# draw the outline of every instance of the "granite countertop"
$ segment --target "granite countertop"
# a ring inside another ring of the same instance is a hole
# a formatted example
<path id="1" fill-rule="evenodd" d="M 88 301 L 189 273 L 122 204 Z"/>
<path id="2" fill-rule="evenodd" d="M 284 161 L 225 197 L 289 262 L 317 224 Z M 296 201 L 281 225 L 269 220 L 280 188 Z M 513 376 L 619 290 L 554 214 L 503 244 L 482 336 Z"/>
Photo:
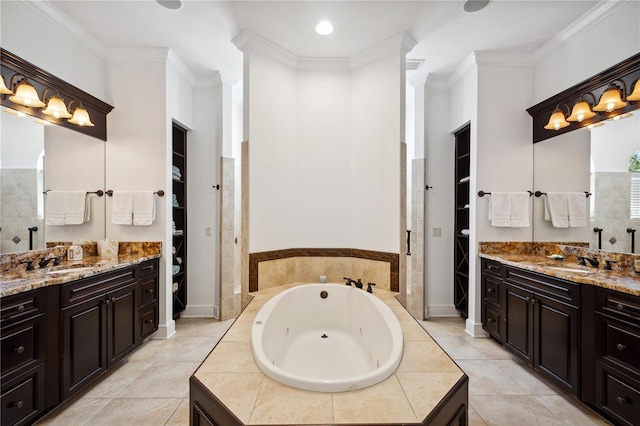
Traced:
<path id="1" fill-rule="evenodd" d="M 136 265 L 147 260 L 158 258 L 162 256 L 160 252 L 155 253 L 151 252 L 143 255 L 139 254 L 122 254 L 112 258 L 105 258 L 98 256 L 87 256 L 77 261 L 62 261 L 60 265 L 52 266 L 53 261 L 46 268 L 39 268 L 36 261 L 34 270 L 27 271 L 25 265 L 13 268 L 9 271 L 0 273 L 0 298 L 52 285 L 58 285 L 88 277 Z"/>
<path id="2" fill-rule="evenodd" d="M 481 251 L 480 257 L 497 261 L 503 264 L 582 284 L 593 285 L 633 295 L 640 296 L 640 275 L 629 269 L 624 269 L 614 265 L 611 271 L 603 269 L 604 262 L 597 268 L 579 265 L 577 257 L 571 254 L 562 259 L 553 259 L 548 255 L 525 253 L 510 253 L 506 252 L 500 253 L 495 252 L 489 253 Z"/>

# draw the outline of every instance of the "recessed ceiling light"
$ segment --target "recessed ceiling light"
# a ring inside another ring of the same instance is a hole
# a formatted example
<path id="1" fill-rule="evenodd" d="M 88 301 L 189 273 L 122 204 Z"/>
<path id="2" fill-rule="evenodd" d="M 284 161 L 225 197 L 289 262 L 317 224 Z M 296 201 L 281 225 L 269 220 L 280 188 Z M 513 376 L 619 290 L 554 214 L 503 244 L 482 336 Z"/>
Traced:
<path id="1" fill-rule="evenodd" d="M 156 0 L 157 3 L 166 8 L 172 10 L 180 10 L 183 6 L 181 1 L 179 0 Z"/>
<path id="2" fill-rule="evenodd" d="M 490 0 L 467 0 L 464 5 L 463 7 L 464 11 L 468 12 L 469 13 L 476 12 L 484 8 L 489 4 Z"/>
<path id="3" fill-rule="evenodd" d="M 317 33 L 321 35 L 328 35 L 332 33 L 334 28 L 333 28 L 332 24 L 328 21 L 321 21 L 321 22 L 317 24 L 315 28 Z"/>

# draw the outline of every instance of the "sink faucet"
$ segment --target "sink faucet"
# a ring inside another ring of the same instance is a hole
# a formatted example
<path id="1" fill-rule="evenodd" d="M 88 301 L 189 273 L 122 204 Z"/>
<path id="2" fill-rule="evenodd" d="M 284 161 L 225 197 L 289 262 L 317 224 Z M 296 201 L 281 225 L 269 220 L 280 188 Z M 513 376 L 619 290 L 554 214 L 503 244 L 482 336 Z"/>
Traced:
<path id="1" fill-rule="evenodd" d="M 578 256 L 579 264 L 585 266 L 586 266 L 585 260 L 588 261 L 591 266 L 596 268 L 599 266 L 599 262 L 596 257 L 592 258 L 587 257 L 583 256 Z"/>
<path id="2" fill-rule="evenodd" d="M 19 263 L 23 264 L 27 264 L 26 269 L 27 271 L 34 270 L 34 267 L 33 260 L 24 260 Z"/>
<path id="3" fill-rule="evenodd" d="M 60 257 L 52 257 L 50 258 L 44 258 L 40 260 L 38 264 L 40 268 L 44 268 L 48 265 L 49 261 L 54 260 L 53 266 L 54 265 L 55 266 L 60 265 L 61 261 Z"/>

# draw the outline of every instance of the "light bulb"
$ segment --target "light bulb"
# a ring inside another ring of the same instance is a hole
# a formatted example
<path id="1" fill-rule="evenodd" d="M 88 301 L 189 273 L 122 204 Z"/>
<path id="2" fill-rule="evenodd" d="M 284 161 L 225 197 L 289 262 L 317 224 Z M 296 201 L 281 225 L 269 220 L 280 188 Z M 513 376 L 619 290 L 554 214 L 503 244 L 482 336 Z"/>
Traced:
<path id="1" fill-rule="evenodd" d="M 328 35 L 332 33 L 333 32 L 333 28 L 332 24 L 328 21 L 322 21 L 316 25 L 315 29 L 318 34 L 323 35 Z"/>

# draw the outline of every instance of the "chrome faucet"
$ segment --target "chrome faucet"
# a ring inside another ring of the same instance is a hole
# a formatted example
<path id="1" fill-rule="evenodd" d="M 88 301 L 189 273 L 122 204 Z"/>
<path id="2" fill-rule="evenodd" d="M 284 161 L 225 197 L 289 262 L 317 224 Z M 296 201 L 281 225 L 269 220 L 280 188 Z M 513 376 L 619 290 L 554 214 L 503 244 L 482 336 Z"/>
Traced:
<path id="1" fill-rule="evenodd" d="M 583 256 L 578 256 L 579 264 L 585 266 L 586 266 L 585 260 L 588 261 L 591 266 L 596 268 L 599 266 L 599 262 L 596 257 L 592 258 L 587 257 Z"/>

